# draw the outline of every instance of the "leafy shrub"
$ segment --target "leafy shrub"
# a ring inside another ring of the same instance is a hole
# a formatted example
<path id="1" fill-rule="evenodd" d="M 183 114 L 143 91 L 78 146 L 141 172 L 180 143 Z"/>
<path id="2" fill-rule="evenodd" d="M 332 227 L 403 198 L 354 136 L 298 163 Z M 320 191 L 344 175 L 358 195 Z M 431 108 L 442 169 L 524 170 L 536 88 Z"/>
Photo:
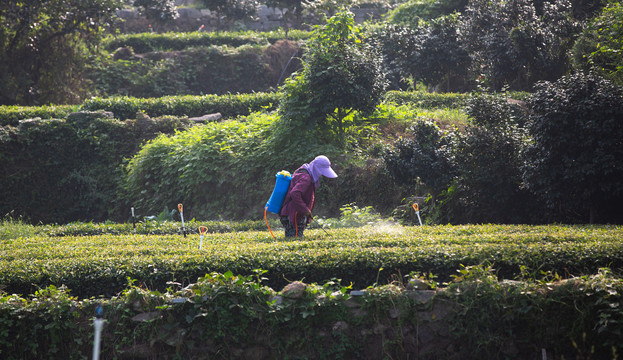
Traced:
<path id="1" fill-rule="evenodd" d="M 442 197 L 443 201 L 439 209 L 442 222 L 461 223 L 531 223 L 540 218 L 540 209 L 533 197 L 523 186 L 521 168 L 523 164 L 522 152 L 525 147 L 527 136 L 525 127 L 526 115 L 519 106 L 508 103 L 505 98 L 486 95 L 481 95 L 470 99 L 467 109 L 473 122 L 462 132 L 456 132 L 450 147 L 450 157 L 456 176 L 451 183 L 449 189 Z"/>
<path id="2" fill-rule="evenodd" d="M 127 217 L 128 222 L 122 223 L 93 223 L 75 222 L 63 225 L 52 224 L 35 226 L 23 224 L 28 229 L 35 230 L 38 234 L 52 237 L 75 236 L 112 235 L 129 235 L 133 234 L 152 235 L 173 235 L 182 233 L 182 226 L 180 220 L 179 213 L 174 209 L 174 220 L 161 221 L 153 220 L 147 220 L 146 217 L 138 214 L 137 220 L 133 225 L 131 215 Z M 266 230 L 266 224 L 264 220 L 228 221 L 198 221 L 193 219 L 184 221 L 187 234 L 199 234 L 199 227 L 203 226 L 207 228 L 206 233 L 219 233 L 253 231 L 262 231 Z M 2 226 L 8 233 L 13 227 L 14 220 L 8 220 L 8 224 L 5 220 Z M 271 226 L 276 226 L 278 220 L 274 219 Z M 26 233 L 32 234 L 32 231 Z"/>
<path id="3" fill-rule="evenodd" d="M 456 11 L 461 12 L 467 4 L 467 0 L 416 0 L 402 3 L 397 6 L 387 14 L 387 21 L 391 24 L 395 24 L 408 26 L 416 30 L 422 22 L 438 18 L 442 16 L 451 14 Z"/>
<path id="4" fill-rule="evenodd" d="M 455 177 L 455 170 L 451 162 L 448 147 L 451 141 L 450 136 L 445 132 L 440 130 L 436 124 L 425 120 L 419 120 L 411 127 L 410 132 L 414 138 L 404 138 L 397 140 L 392 149 L 387 149 L 383 154 L 385 165 L 391 175 L 397 182 L 409 185 L 414 189 L 419 185 L 427 192 L 422 195 L 431 195 L 434 199 L 438 193 L 447 188 L 450 182 Z"/>
<path id="5" fill-rule="evenodd" d="M 470 1 L 462 15 L 462 23 L 460 27 L 461 43 L 465 44 L 472 60 L 472 80 L 477 78 L 489 88 L 498 91 L 507 86 L 511 89 L 527 91 L 539 80 L 553 80 L 561 76 L 570 68 L 567 53 L 571 47 L 574 36 L 579 30 L 579 23 L 573 19 L 570 3 L 566 1 L 538 2 L 523 0 L 512 0 L 503 2 L 481 1 Z"/>
<path id="6" fill-rule="evenodd" d="M 524 175 L 530 190 L 542 198 L 556 214 L 567 221 L 596 221 L 621 223 L 623 219 L 618 211 L 623 195 L 623 187 L 620 180 L 623 176 L 623 147 L 619 145 L 623 135 L 623 89 L 595 74 L 576 73 L 564 77 L 553 83 L 546 82 L 541 84 L 529 104 L 533 112 L 529 131 L 533 141 L 526 152 L 527 162 Z"/>
<path id="7" fill-rule="evenodd" d="M 303 60 L 304 64 L 303 71 L 286 81 L 282 89 L 284 96 L 280 104 L 279 111 L 284 118 L 303 127 L 323 129 L 320 133 L 342 146 L 344 142 L 345 129 L 350 126 L 346 119 L 354 110 L 366 114 L 370 114 L 380 102 L 386 84 L 379 62 L 379 55 L 370 47 L 365 45 L 360 39 L 359 30 L 354 23 L 354 15 L 349 12 L 341 12 L 329 19 L 326 25 L 319 27 L 314 31 Z"/>
<path id="8" fill-rule="evenodd" d="M 347 204 L 340 208 L 341 213 L 339 218 L 315 219 L 323 228 L 337 228 L 360 227 L 366 225 L 373 225 L 382 221 L 383 221 L 382 217 L 377 213 L 374 210 L 372 206 L 367 206 L 360 208 L 355 204 Z"/>

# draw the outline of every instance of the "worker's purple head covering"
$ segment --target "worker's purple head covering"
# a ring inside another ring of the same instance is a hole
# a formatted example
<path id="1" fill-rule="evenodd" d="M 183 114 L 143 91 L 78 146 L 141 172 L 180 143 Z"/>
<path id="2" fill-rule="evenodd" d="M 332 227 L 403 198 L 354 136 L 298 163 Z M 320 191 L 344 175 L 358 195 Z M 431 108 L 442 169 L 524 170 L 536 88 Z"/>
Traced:
<path id="1" fill-rule="evenodd" d="M 312 162 L 308 164 L 304 164 L 302 167 L 308 171 L 316 188 L 319 186 L 319 182 L 321 175 L 329 178 L 335 178 L 338 176 L 335 172 L 331 167 L 330 161 L 325 155 L 320 155 L 315 158 Z"/>

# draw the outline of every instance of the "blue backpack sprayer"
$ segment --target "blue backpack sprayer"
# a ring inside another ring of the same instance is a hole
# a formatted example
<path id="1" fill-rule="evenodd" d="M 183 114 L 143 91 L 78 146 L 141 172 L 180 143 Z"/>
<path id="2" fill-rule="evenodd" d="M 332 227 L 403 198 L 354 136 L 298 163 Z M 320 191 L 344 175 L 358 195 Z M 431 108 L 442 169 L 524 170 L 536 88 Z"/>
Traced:
<path id="1" fill-rule="evenodd" d="M 289 188 L 290 183 L 292 179 L 291 174 L 287 171 L 283 170 L 276 174 L 276 181 L 275 186 L 271 195 L 265 207 L 265 213 L 264 213 L 266 224 L 270 232 L 274 239 L 276 239 L 268 223 L 267 218 L 267 211 L 271 212 L 278 215 L 280 211 Z"/>

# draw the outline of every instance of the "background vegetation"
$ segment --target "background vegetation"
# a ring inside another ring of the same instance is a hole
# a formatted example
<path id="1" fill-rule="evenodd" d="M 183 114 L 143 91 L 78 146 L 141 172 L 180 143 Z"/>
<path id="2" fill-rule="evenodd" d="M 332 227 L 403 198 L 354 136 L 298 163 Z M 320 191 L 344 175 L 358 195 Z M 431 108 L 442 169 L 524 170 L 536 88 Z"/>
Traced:
<path id="1" fill-rule="evenodd" d="M 0 226 L 0 356 L 10 358 L 82 358 L 90 349 L 90 325 L 96 306 L 102 306 L 108 320 L 103 349 L 113 357 L 191 357 L 195 356 L 340 358 L 426 356 L 437 358 L 615 358 L 621 353 L 621 228 L 616 225 L 501 225 L 556 223 L 623 224 L 618 205 L 623 199 L 623 91 L 621 79 L 621 4 L 617 1 L 584 0 L 506 1 L 425 0 L 368 4 L 328 0 L 266 2 L 284 11 L 282 30 L 266 33 L 240 31 L 257 13 L 258 1 L 197 1 L 219 17 L 211 31 L 174 32 L 180 11 L 170 0 L 5 1 L 0 6 L 0 212 L 7 215 Z M 328 156 L 340 177 L 322 182 L 307 238 L 286 241 L 268 236 L 265 224 L 281 231 L 274 216 L 260 219 L 278 171 L 294 169 L 322 153 Z M 122 34 L 115 10 L 134 5 L 147 33 Z M 359 24 L 348 7 L 377 7 L 385 17 Z M 182 229 L 175 206 L 184 203 L 186 223 Z M 200 250 L 199 226 L 208 227 Z M 498 223 L 494 225 L 438 225 Z"/>

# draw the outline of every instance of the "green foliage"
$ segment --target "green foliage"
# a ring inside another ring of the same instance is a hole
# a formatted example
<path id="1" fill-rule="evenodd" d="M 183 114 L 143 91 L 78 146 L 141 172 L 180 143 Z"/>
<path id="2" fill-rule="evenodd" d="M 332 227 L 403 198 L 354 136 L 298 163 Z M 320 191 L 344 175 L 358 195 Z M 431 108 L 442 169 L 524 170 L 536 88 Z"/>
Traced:
<path id="1" fill-rule="evenodd" d="M 186 32 L 150 33 L 124 34 L 113 36 L 108 36 L 102 40 L 102 46 L 108 51 L 112 52 L 118 48 L 123 47 L 131 47 L 135 53 L 145 53 L 157 51 L 177 51 L 195 47 L 225 46 L 236 48 L 245 45 L 266 45 L 270 43 L 274 43 L 284 38 L 283 32 L 277 31 L 266 32 L 244 31 L 238 32 Z M 288 34 L 288 38 L 292 40 L 299 41 L 307 40 L 310 36 L 310 32 L 302 30 L 289 30 Z"/>
<path id="2" fill-rule="evenodd" d="M 346 204 L 339 209 L 341 213 L 339 218 L 315 219 L 322 228 L 342 228 L 359 227 L 367 225 L 374 225 L 383 221 L 383 218 L 376 212 L 374 210 L 372 206 L 368 206 L 361 208 L 354 204 Z"/>
<path id="3" fill-rule="evenodd" d="M 20 218 L 14 219 L 11 214 L 7 214 L 0 222 L 0 240 L 15 239 L 21 237 L 27 237 L 34 236 L 36 231 L 34 226 L 26 223 Z"/>
<path id="4" fill-rule="evenodd" d="M 417 107 L 426 108 L 464 108 L 470 95 L 462 93 L 432 93 L 420 91 L 388 91 L 384 96 L 384 102 L 392 102 L 398 104 L 410 104 Z"/>
<path id="5" fill-rule="evenodd" d="M 172 22 L 179 17 L 175 3 L 173 0 L 134 0 L 133 6 L 137 8 L 140 15 L 144 16 L 148 21 L 163 24 Z"/>
<path id="6" fill-rule="evenodd" d="M 42 106 L 0 106 L 0 126 L 4 126 L 8 125 L 17 126 L 20 120 L 38 118 L 44 119 L 57 118 L 64 118 L 69 114 L 77 110 L 78 106 L 76 105 L 44 105 Z"/>
<path id="7" fill-rule="evenodd" d="M 468 2 L 467 0 L 412 0 L 401 3 L 387 14 L 387 21 L 391 24 L 406 26 L 416 30 L 422 22 L 435 19 L 456 12 L 460 12 L 464 9 Z"/>
<path id="8" fill-rule="evenodd" d="M 0 105 L 32 105 L 44 103 L 64 104 L 77 102 L 84 91 L 83 79 L 88 67 L 89 56 L 96 53 L 92 44 L 96 42 L 104 27 L 111 22 L 119 5 L 118 0 L 94 0 L 86 2 L 81 0 L 62 1 L 58 0 L 41 1 L 37 0 L 15 1 L 4 1 L 0 7 L 0 21 L 3 25 L 0 29 Z"/>
<path id="9" fill-rule="evenodd" d="M 284 96 L 279 108 L 280 112 L 287 120 L 312 127 L 319 126 L 323 131 L 343 146 L 345 130 L 349 125 L 346 119 L 354 110 L 366 114 L 370 114 L 380 102 L 385 86 L 384 78 L 379 65 L 378 56 L 372 49 L 361 41 L 358 28 L 354 26 L 353 13 L 342 12 L 329 19 L 326 25 L 315 30 L 308 44 L 309 48 L 304 57 L 304 68 L 301 73 L 287 80 L 283 87 Z"/>
<path id="10" fill-rule="evenodd" d="M 126 219 L 130 222 L 122 223 L 93 223 L 75 222 L 63 225 L 49 224 L 35 227 L 12 220 L 7 220 L 3 223 L 7 234 L 19 233 L 32 234 L 31 230 L 36 230 L 38 234 L 52 237 L 75 236 L 112 235 L 129 235 L 133 234 L 152 235 L 170 235 L 181 234 L 181 224 L 179 214 L 175 209 L 171 211 L 166 210 L 166 214 L 161 219 L 151 219 L 147 216 L 137 214 L 137 222 L 133 224 L 130 217 Z M 185 227 L 188 234 L 199 234 L 199 227 L 203 226 L 207 228 L 206 233 L 219 233 L 253 231 L 266 231 L 266 224 L 264 220 L 229 221 L 220 220 L 216 221 L 198 221 L 192 219 L 185 221 Z M 270 227 L 276 227 L 277 219 L 268 221 L 273 223 Z M 14 224 L 18 231 L 12 232 Z M 21 230 L 22 225 L 25 229 Z"/>
<path id="11" fill-rule="evenodd" d="M 431 88 L 442 89 L 448 92 L 464 90 L 468 88 L 467 76 L 471 61 L 465 44 L 460 42 L 459 29 L 459 18 L 455 16 L 443 16 L 417 28 L 413 41 L 414 45 L 412 52 L 406 54 L 407 58 L 402 60 L 405 75 L 411 76 L 413 81 L 422 83 Z"/>
<path id="12" fill-rule="evenodd" d="M 436 274 L 439 282 L 448 281 L 460 265 L 494 264 L 500 278 L 512 279 L 524 273 L 542 279 L 541 271 L 562 274 L 589 274 L 604 266 L 620 269 L 623 265 L 623 247 L 620 226 L 503 226 L 497 225 L 404 227 L 376 221 L 373 225 L 356 228 L 330 229 L 308 229 L 305 239 L 294 241 L 279 239 L 275 241 L 267 230 L 242 232 L 209 233 L 204 237 L 202 250 L 199 250 L 199 234 L 194 231 L 185 237 L 178 233 L 174 235 L 155 235 L 129 234 L 50 237 L 42 235 L 2 240 L 4 250 L 0 254 L 0 284 L 7 293 L 31 294 L 38 287 L 67 285 L 75 296 L 84 297 L 116 294 L 126 286 L 128 276 L 154 290 L 162 291 L 169 286 L 167 282 L 174 281 L 184 285 L 212 271 L 246 274 L 259 267 L 268 271 L 266 285 L 277 289 L 285 285 L 285 279 L 322 283 L 332 278 L 339 278 L 357 288 L 364 288 L 375 282 L 385 284 L 397 274 L 407 274 L 413 271 Z M 350 216 L 354 221 L 363 212 L 353 208 Z M 379 275 L 379 267 L 386 269 Z"/>
<path id="13" fill-rule="evenodd" d="M 473 78 L 480 76 L 480 81 L 486 81 L 489 88 L 499 90 L 508 85 L 512 90 L 528 90 L 537 80 L 555 80 L 566 72 L 569 67 L 567 52 L 572 45 L 573 34 L 578 32 L 578 25 L 572 16 L 570 5 L 567 1 L 557 1 L 538 3 L 527 0 L 518 0 L 499 2 L 479 0 L 470 2 L 463 15 L 463 23 L 461 27 L 462 41 L 466 45 L 472 59 Z"/>
<path id="14" fill-rule="evenodd" d="M 104 110 L 113 112 L 117 119 L 134 119 L 137 112 L 142 111 L 151 116 L 158 116 L 167 115 L 195 117 L 218 112 L 225 118 L 230 118 L 265 109 L 270 110 L 274 109 L 280 97 L 279 93 L 255 93 L 251 94 L 235 94 L 192 96 L 169 96 L 147 99 L 128 97 L 94 98 L 88 99 L 82 104 L 81 108 L 88 111 Z"/>
<path id="15" fill-rule="evenodd" d="M 146 127 L 134 122 L 122 122 L 112 119 L 105 112 L 85 112 L 71 113 L 66 120 L 58 119 L 37 120 L 23 123 L 16 127 L 4 127 L 0 141 L 0 173 L 7 175 L 0 177 L 0 213 L 5 214 L 13 211 L 18 216 L 23 216 L 33 222 L 65 222 L 77 220 L 102 220 L 116 217 L 119 206 L 119 194 L 122 177 L 122 162 L 137 151 L 141 143 L 161 132 L 173 132 L 188 125 L 176 119 L 158 119 Z"/>
<path id="16" fill-rule="evenodd" d="M 270 64 L 269 52 L 274 51 L 269 45 L 244 45 L 237 48 L 231 48 L 224 46 L 197 47 L 177 52 L 172 56 L 162 53 L 151 53 L 144 57 L 133 57 L 128 60 L 111 58 L 107 61 L 102 61 L 91 75 L 94 90 L 104 96 L 122 95 L 145 98 L 172 95 L 189 95 L 243 93 L 274 90 L 282 71 L 281 64 Z M 296 67 L 290 67 L 288 74 L 294 71 Z"/>
<path id="17" fill-rule="evenodd" d="M 610 270 L 603 268 L 591 275 L 561 281 L 525 279 L 521 281 L 497 281 L 491 267 L 479 266 L 462 266 L 453 284 L 445 284 L 434 293 L 408 290 L 400 282 L 366 288 L 361 297 L 349 293 L 351 286 L 343 286 L 338 278 L 320 284 L 295 282 L 278 292 L 264 285 L 266 271 L 257 269 L 240 276 L 230 272 L 210 272 L 182 290 L 170 288 L 164 293 L 136 286 L 133 279 L 121 294 L 110 299 L 80 300 L 70 297 L 66 288 L 47 287 L 30 296 L 0 295 L 0 353 L 6 360 L 51 358 L 80 359 L 92 354 L 93 316 L 97 307 L 103 308 L 104 322 L 101 353 L 115 358 L 132 355 L 174 358 L 197 358 L 212 355 L 216 357 L 233 358 L 241 354 L 263 354 L 269 358 L 351 358 L 374 355 L 395 357 L 416 354 L 425 349 L 439 358 L 528 358 L 546 348 L 548 357 L 559 358 L 570 356 L 613 358 L 621 351 L 621 313 L 619 308 L 623 284 Z M 421 345 L 413 345 L 410 335 L 417 331 L 437 334 L 434 329 L 445 335 Z M 426 295 L 431 296 L 427 302 L 419 301 Z"/>
<path id="18" fill-rule="evenodd" d="M 413 138 L 402 138 L 396 141 L 392 148 L 386 150 L 383 154 L 385 165 L 392 177 L 401 183 L 413 186 L 422 185 L 426 191 L 425 195 L 430 194 L 434 197 L 443 190 L 447 188 L 450 182 L 455 177 L 455 171 L 450 160 L 450 154 L 448 146 L 451 141 L 450 135 L 440 130 L 436 124 L 426 120 L 419 120 L 410 129 Z"/>
<path id="19" fill-rule="evenodd" d="M 413 40 L 413 30 L 403 26 L 388 25 L 378 28 L 373 28 L 368 31 L 367 38 L 379 52 L 381 56 L 383 71 L 388 83 L 388 90 L 403 90 L 408 88 L 409 82 L 404 73 L 402 67 L 402 63 L 406 56 L 405 54 L 412 52 L 414 47 Z"/>
<path id="20" fill-rule="evenodd" d="M 458 357 L 479 358 L 528 358 L 538 349 L 546 349 L 548 357 L 607 358 L 616 358 L 616 354 L 620 351 L 615 339 L 620 336 L 621 328 L 616 322 L 621 314 L 618 302 L 621 296 L 621 279 L 614 277 L 608 269 L 601 269 L 593 275 L 561 281 L 556 277 L 539 281 L 497 281 L 493 268 L 481 266 L 468 267 L 461 269 L 454 282 L 440 292 L 440 296 L 456 303 L 456 308 L 449 320 L 451 333 L 455 335 L 460 345 L 456 350 Z"/>
<path id="21" fill-rule="evenodd" d="M 259 207 L 263 204 L 262 200 L 272 184 L 261 186 L 250 186 L 260 178 L 269 179 L 268 174 L 274 172 L 274 169 L 263 169 L 253 165 L 262 154 L 257 151 L 267 136 L 273 118 L 266 116 L 254 121 L 232 121 L 198 127 L 172 137 L 162 136 L 146 144 L 128 165 L 127 190 L 128 202 L 149 212 L 158 212 L 164 207 L 171 208 L 182 202 L 191 216 L 206 219 L 230 218 L 234 216 L 238 218 L 254 213 L 260 214 Z"/>
<path id="22" fill-rule="evenodd" d="M 530 131 L 533 141 L 526 153 L 527 161 L 525 176 L 530 190 L 541 197 L 557 216 L 572 221 L 585 221 L 615 222 L 620 223 L 622 219 L 618 210 L 623 194 L 623 188 L 620 180 L 623 175 L 623 149 L 620 145 L 620 140 L 623 136 L 623 89 L 595 74 L 576 73 L 562 78 L 554 83 L 545 82 L 541 84 L 530 102 L 532 111 Z"/>
<path id="23" fill-rule="evenodd" d="M 241 20 L 247 18 L 254 18 L 257 14 L 257 9 L 259 5 L 259 1 L 253 0 L 202 0 L 202 3 L 210 10 L 216 12 L 217 19 L 218 23 L 217 30 L 221 28 L 221 21 L 224 17 L 228 22 L 232 23 L 237 20 Z"/>
<path id="24" fill-rule="evenodd" d="M 590 20 L 587 26 L 580 37 L 575 42 L 572 55 L 573 64 L 576 69 L 587 71 L 592 70 L 611 80 L 619 85 L 623 85 L 623 56 L 621 52 L 623 45 L 623 5 L 619 2 L 612 1 L 608 4 L 599 15 Z"/>
<path id="25" fill-rule="evenodd" d="M 523 186 L 521 169 L 523 165 L 522 152 L 526 145 L 527 137 L 525 126 L 526 115 L 519 106 L 507 102 L 503 97 L 480 95 L 470 100 L 467 110 L 473 121 L 463 132 L 456 132 L 450 146 L 451 158 L 455 176 L 448 191 L 442 196 L 443 200 L 439 210 L 442 222 L 461 223 L 532 223 L 545 220 L 538 217 L 540 208 L 534 200 L 532 195 Z"/>

